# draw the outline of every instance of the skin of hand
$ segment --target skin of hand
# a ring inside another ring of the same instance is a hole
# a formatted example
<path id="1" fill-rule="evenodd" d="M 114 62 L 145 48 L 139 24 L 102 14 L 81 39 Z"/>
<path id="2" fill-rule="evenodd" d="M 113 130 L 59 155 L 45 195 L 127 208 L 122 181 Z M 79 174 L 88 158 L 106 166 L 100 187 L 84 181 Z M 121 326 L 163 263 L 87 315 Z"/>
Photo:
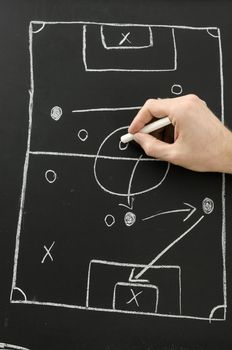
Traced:
<path id="1" fill-rule="evenodd" d="M 205 172 L 219 172 L 232 173 L 232 134 L 212 112 L 207 106 L 205 102 L 195 95 L 192 94 L 179 97 L 163 99 L 149 99 L 140 110 L 135 117 L 130 126 L 128 131 L 134 135 L 134 139 L 144 150 L 147 155 L 162 160 L 184 167 L 191 170 Z M 165 137 L 160 141 L 161 132 L 156 133 L 155 137 L 152 135 L 138 132 L 138 131 L 155 118 L 159 118 L 168 116 L 174 128 L 173 143 L 168 143 Z"/>

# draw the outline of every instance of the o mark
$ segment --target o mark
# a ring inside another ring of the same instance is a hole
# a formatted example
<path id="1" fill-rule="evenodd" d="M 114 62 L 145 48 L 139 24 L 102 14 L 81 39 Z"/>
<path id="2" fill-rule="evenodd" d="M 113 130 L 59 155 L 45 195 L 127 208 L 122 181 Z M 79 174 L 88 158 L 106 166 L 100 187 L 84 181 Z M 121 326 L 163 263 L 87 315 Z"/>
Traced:
<path id="1" fill-rule="evenodd" d="M 124 217 L 124 221 L 126 225 L 127 227 L 128 225 L 128 227 L 133 225 L 136 221 L 136 215 L 132 212 L 127 212 Z"/>
<path id="2" fill-rule="evenodd" d="M 54 106 L 51 110 L 51 113 L 50 114 L 53 120 L 54 119 L 56 121 L 57 121 L 61 118 L 63 111 L 62 113 L 62 108 L 58 106 Z"/>
<path id="3" fill-rule="evenodd" d="M 113 226 L 115 222 L 115 219 L 113 215 L 109 214 L 107 215 L 106 215 L 104 220 L 106 225 L 109 227 Z"/>
<path id="4" fill-rule="evenodd" d="M 46 180 L 50 183 L 54 183 L 56 181 L 57 177 L 57 175 L 55 171 L 51 170 L 47 170 L 45 174 L 45 176 Z"/>
<path id="5" fill-rule="evenodd" d="M 214 203 L 212 199 L 206 197 L 203 201 L 202 204 L 202 208 L 204 213 L 207 214 L 211 214 L 213 212 L 214 208 Z"/>
<path id="6" fill-rule="evenodd" d="M 125 143 L 124 145 L 124 143 L 120 141 L 119 144 L 119 149 L 122 150 L 122 151 L 127 149 L 129 144 L 130 143 Z"/>
<path id="7" fill-rule="evenodd" d="M 79 130 L 78 134 L 78 138 L 82 141 L 83 141 L 83 142 L 87 140 L 88 136 L 88 134 L 87 130 L 83 129 Z"/>
<path id="8" fill-rule="evenodd" d="M 183 91 L 182 86 L 178 84 L 174 84 L 171 88 L 171 90 L 172 94 L 176 95 L 180 95 Z"/>

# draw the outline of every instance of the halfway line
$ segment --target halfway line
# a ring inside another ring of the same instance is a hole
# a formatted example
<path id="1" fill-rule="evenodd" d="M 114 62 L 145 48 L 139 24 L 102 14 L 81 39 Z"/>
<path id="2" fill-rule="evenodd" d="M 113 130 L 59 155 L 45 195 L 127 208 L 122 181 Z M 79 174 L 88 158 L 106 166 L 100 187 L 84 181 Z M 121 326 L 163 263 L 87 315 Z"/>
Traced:
<path id="1" fill-rule="evenodd" d="M 131 110 L 135 110 L 140 109 L 143 107 L 141 106 L 137 106 L 135 107 L 120 107 L 116 108 L 118 107 L 112 108 L 99 108 L 89 109 L 85 109 L 73 110 L 72 113 L 80 113 L 89 112 L 108 111 L 114 111 Z"/>
<path id="2" fill-rule="evenodd" d="M 114 160 L 118 160 L 135 161 L 139 161 L 137 160 L 144 161 L 161 161 L 161 160 L 153 158 L 140 158 L 142 159 L 135 157 L 124 157 L 108 156 L 93 154 L 72 153 L 56 152 L 51 152 L 33 151 L 28 152 L 33 155 L 40 155 L 59 156 L 74 157 L 93 158 L 105 159 Z"/>

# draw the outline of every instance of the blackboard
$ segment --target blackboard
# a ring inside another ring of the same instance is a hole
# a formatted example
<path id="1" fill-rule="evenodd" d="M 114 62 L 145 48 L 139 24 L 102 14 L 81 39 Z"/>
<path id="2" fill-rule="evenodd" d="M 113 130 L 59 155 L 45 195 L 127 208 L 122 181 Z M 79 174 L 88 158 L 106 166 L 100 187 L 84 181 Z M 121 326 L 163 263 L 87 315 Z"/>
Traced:
<path id="1" fill-rule="evenodd" d="M 0 93 L 1 109 L 0 144 L 1 165 L 0 278 L 0 349 L 27 349 L 31 350 L 80 349 L 128 350 L 137 349 L 230 349 L 232 345 L 231 328 L 231 207 L 231 180 L 229 175 L 209 173 L 195 173 L 146 156 L 134 143 L 124 145 L 119 141 L 138 110 L 148 98 L 174 97 L 190 93 L 198 94 L 227 127 L 232 127 L 231 82 L 232 4 L 228 1 L 48 1 L 12 1 L 0 2 Z"/>

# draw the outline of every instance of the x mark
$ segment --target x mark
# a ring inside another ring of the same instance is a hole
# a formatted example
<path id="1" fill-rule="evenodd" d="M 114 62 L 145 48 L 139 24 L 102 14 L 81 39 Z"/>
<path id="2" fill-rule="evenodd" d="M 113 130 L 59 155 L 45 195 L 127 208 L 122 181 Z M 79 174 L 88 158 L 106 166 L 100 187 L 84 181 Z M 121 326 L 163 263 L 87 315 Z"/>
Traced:
<path id="1" fill-rule="evenodd" d="M 143 291 L 141 291 L 136 294 L 135 293 L 133 290 L 133 289 L 130 288 L 130 290 L 133 296 L 127 303 L 128 304 L 130 304 L 133 300 L 136 304 L 138 308 L 139 306 L 139 304 L 137 298 Z"/>
<path id="2" fill-rule="evenodd" d="M 119 45 L 121 45 L 125 42 L 127 41 L 127 42 L 131 44 L 131 42 L 128 38 L 128 37 L 130 34 L 130 32 L 129 32 L 126 34 L 121 33 L 123 37 L 123 38 L 119 43 Z"/>
<path id="3" fill-rule="evenodd" d="M 44 263 L 45 260 L 48 256 L 51 260 L 52 262 L 53 260 L 53 258 L 50 252 L 51 252 L 51 250 L 55 243 L 55 240 L 49 248 L 48 249 L 45 245 L 43 246 L 46 252 L 46 253 L 43 258 L 41 262 L 42 263 Z"/>

